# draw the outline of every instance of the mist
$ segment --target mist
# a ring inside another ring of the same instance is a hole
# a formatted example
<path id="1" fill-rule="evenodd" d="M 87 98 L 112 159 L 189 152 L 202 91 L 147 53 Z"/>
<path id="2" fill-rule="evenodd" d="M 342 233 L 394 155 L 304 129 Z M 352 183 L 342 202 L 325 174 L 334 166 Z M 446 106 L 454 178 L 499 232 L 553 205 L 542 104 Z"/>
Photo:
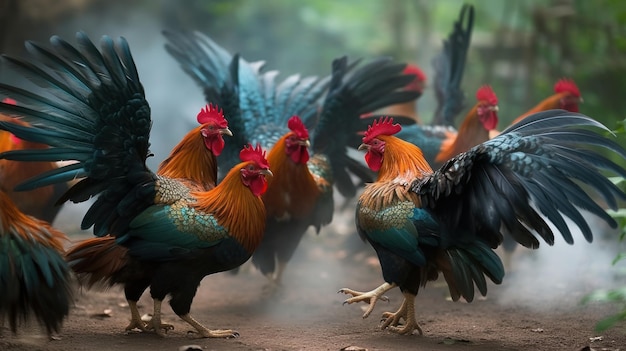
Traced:
<path id="1" fill-rule="evenodd" d="M 108 6 L 98 13 L 86 12 L 78 14 L 57 25 L 56 30 L 48 35 L 58 34 L 72 44 L 75 31 L 84 30 L 96 44 L 104 34 L 114 37 L 123 36 L 128 40 L 152 112 L 153 124 L 151 139 L 151 151 L 156 155 L 148 160 L 149 167 L 154 170 L 186 132 L 196 125 L 196 113 L 206 104 L 200 88 L 184 73 L 164 49 L 164 39 L 160 32 L 166 28 L 165 17 L 154 13 L 145 13 L 132 7 L 116 5 Z M 513 269 L 507 273 L 501 286 L 490 286 L 490 295 L 496 295 L 493 300 L 502 305 L 522 305 L 538 310 L 576 306 L 583 296 L 598 288 L 606 288 L 615 285 L 615 269 L 610 265 L 618 250 L 615 237 L 616 233 L 594 218 L 590 218 L 595 236 L 594 243 L 587 243 L 579 232 L 573 231 L 575 245 L 567 245 L 557 232 L 556 244 L 552 247 L 542 242 L 538 250 L 532 251 L 519 247 L 513 258 Z M 313 284 L 310 279 L 315 278 L 316 290 L 333 292 L 342 287 L 342 275 L 349 274 L 342 263 L 342 259 L 326 260 L 328 254 L 348 260 L 356 256 L 374 258 L 373 250 L 359 239 L 354 228 L 354 208 L 349 206 L 342 211 L 336 211 L 334 222 L 319 234 L 309 232 L 294 256 L 294 261 L 305 259 L 320 260 L 303 271 L 293 272 L 293 267 L 287 267 L 284 280 L 293 279 L 289 284 L 300 283 Z M 89 204 L 71 204 L 67 203 L 53 224 L 71 235 L 77 232 L 80 221 Z M 268 46 L 263 48 L 268 54 L 268 67 L 281 69 L 281 77 L 298 72 L 295 67 L 305 68 L 311 57 L 303 57 L 302 62 L 292 62 L 292 66 L 283 70 L 279 62 L 273 63 L 270 58 L 277 56 L 277 52 L 290 50 L 289 46 L 280 47 Z M 379 269 L 372 268 L 372 282 L 364 282 L 362 286 L 372 288 L 383 282 Z M 430 92 L 419 104 L 426 111 L 432 111 L 432 96 Z M 218 44 L 245 52 L 246 48 L 237 46 L 236 38 L 228 42 L 218 41 Z M 434 53 L 420 54 L 426 69 L 430 69 L 429 59 Z M 571 292 L 571 299 L 562 299 L 563 291 Z M 322 73 L 327 74 L 331 65 L 328 61 Z M 335 208 L 340 208 L 344 201 L 339 197 Z M 340 55 L 342 48 L 334 48 Z M 164 2 L 158 2 L 156 8 L 160 7 Z M 254 60 L 264 57 L 250 57 Z M 46 38 L 32 38 L 42 40 Z"/>

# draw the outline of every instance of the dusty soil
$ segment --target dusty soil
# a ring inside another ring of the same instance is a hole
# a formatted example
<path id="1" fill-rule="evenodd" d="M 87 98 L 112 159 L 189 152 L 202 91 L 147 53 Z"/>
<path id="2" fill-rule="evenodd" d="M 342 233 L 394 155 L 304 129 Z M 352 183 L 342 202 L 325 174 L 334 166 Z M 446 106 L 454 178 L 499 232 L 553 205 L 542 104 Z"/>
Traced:
<path id="1" fill-rule="evenodd" d="M 191 328 L 173 314 L 168 305 L 164 305 L 164 320 L 176 327 L 163 339 L 152 333 L 124 332 L 129 316 L 121 290 L 77 292 L 75 305 L 60 334 L 49 342 L 37 326 L 26 326 L 15 336 L 4 330 L 0 343 L 0 350 L 178 350 L 186 345 L 195 345 L 204 350 L 344 350 L 405 350 L 626 350 L 626 333 L 621 326 L 600 334 L 594 331 L 594 324 L 601 318 L 615 311 L 616 307 L 604 304 L 580 305 L 581 297 L 599 287 L 607 286 L 604 277 L 613 278 L 610 263 L 587 257 L 559 256 L 571 268 L 582 262 L 582 269 L 558 271 L 555 278 L 547 278 L 536 273 L 538 258 L 515 261 L 518 268 L 506 278 L 502 286 L 492 285 L 487 298 L 478 299 L 471 303 L 449 301 L 444 283 L 439 281 L 429 285 L 421 292 L 416 301 L 418 319 L 425 335 L 400 336 L 378 328 L 379 317 L 383 311 L 395 311 L 402 299 L 398 291 L 389 292 L 390 303 L 380 302 L 369 318 L 361 319 L 364 305 L 341 305 L 346 296 L 336 293 L 339 288 L 372 289 L 381 283 L 380 271 L 370 249 L 350 237 L 323 234 L 307 236 L 286 273 L 284 289 L 269 298 L 262 294 L 266 279 L 246 265 L 239 275 L 221 273 L 204 279 L 192 306 L 192 314 L 211 329 L 235 328 L 241 335 L 235 339 L 196 339 L 188 332 Z M 152 301 L 146 293 L 140 302 L 140 313 L 151 313 Z M 528 251 L 515 253 L 523 258 L 529 255 Z M 582 251 L 590 251 L 589 246 L 582 242 Z M 548 271 L 556 265 L 543 266 Z M 516 279 L 527 274 L 528 279 Z M 596 271 L 588 267 L 602 267 Z"/>

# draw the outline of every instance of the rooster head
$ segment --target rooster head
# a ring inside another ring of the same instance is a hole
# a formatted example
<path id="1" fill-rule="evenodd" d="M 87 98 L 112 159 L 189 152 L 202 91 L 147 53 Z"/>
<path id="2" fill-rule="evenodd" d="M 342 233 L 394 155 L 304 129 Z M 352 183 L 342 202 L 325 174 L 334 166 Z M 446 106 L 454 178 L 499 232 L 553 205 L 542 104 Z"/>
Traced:
<path id="1" fill-rule="evenodd" d="M 484 85 L 478 89 L 476 94 L 477 104 L 477 113 L 478 117 L 484 128 L 488 131 L 495 129 L 498 123 L 498 117 L 497 113 L 498 109 L 498 99 L 495 93 L 490 86 Z"/>
<path id="2" fill-rule="evenodd" d="M 297 163 L 306 164 L 309 159 L 308 147 L 310 146 L 309 135 L 308 131 L 306 127 L 298 116 L 292 116 L 288 121 L 288 127 L 290 130 L 285 140 L 286 152 L 293 162 Z"/>
<path id="3" fill-rule="evenodd" d="M 414 75 L 415 79 L 405 86 L 403 90 L 410 91 L 415 91 L 423 94 L 424 87 L 426 82 L 426 75 L 417 65 L 407 64 L 406 68 L 401 72 L 405 75 Z"/>
<path id="4" fill-rule="evenodd" d="M 204 140 L 204 143 L 207 149 L 211 151 L 215 156 L 219 156 L 223 150 L 225 143 L 222 135 L 232 136 L 232 133 L 228 127 L 228 123 L 224 116 L 223 111 L 216 105 L 208 104 L 197 114 L 197 120 L 201 125 L 200 132 Z"/>
<path id="5" fill-rule="evenodd" d="M 557 94 L 562 96 L 560 99 L 560 108 L 572 112 L 578 112 L 579 108 L 578 104 L 582 102 L 583 100 L 581 95 L 579 89 L 573 80 L 564 78 L 556 82 L 554 86 L 554 92 Z"/>
<path id="6" fill-rule="evenodd" d="M 358 149 L 361 150 L 367 150 L 365 156 L 366 164 L 367 162 L 369 168 L 374 171 L 378 171 L 382 165 L 382 161 L 385 147 L 385 141 L 377 137 L 382 136 L 390 136 L 396 134 L 401 130 L 401 125 L 393 123 L 393 118 L 387 117 L 381 117 L 370 125 L 365 133 L 361 144 Z"/>
<path id="7" fill-rule="evenodd" d="M 248 187 L 255 196 L 259 196 L 265 193 L 267 189 L 267 183 L 266 176 L 271 176 L 272 174 L 269 168 L 269 164 L 266 158 L 266 154 L 258 143 L 256 148 L 249 144 L 242 149 L 240 153 L 240 160 L 245 163 L 241 170 L 241 176 L 243 184 Z"/>

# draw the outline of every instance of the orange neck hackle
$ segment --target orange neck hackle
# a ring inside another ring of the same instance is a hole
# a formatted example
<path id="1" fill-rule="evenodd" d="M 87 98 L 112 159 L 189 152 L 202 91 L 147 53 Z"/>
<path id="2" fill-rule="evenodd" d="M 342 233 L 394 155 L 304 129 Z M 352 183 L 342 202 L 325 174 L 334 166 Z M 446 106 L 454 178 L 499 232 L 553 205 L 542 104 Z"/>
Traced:
<path id="1" fill-rule="evenodd" d="M 511 124 L 512 125 L 519 122 L 526 117 L 532 114 L 553 109 L 564 109 L 573 112 L 578 112 L 578 103 L 582 101 L 582 98 L 579 89 L 573 80 L 563 78 L 556 82 L 554 86 L 554 94 L 544 99 L 531 109 L 515 119 Z"/>
<path id="2" fill-rule="evenodd" d="M 274 176 L 268 180 L 268 189 L 262 198 L 267 210 L 267 217 L 282 217 L 288 213 L 297 218 L 302 218 L 308 216 L 312 210 L 319 195 L 319 189 L 313 176 L 310 172 L 306 163 L 294 162 L 289 156 L 286 151 L 286 141 L 290 134 L 289 132 L 277 141 L 268 154 L 268 161 L 271 166 Z"/>
<path id="3" fill-rule="evenodd" d="M 466 151 L 472 147 L 488 140 L 489 140 L 489 131 L 484 128 L 478 117 L 478 103 L 470 111 L 459 128 L 457 134 L 453 136 L 453 138 L 446 141 L 442 144 L 441 150 L 434 161 L 440 163 L 444 162 L 461 153 Z"/>
<path id="4" fill-rule="evenodd" d="M 187 179 L 203 185 L 206 191 L 213 188 L 217 181 L 217 160 L 211 151 L 206 148 L 201 131 L 202 126 L 198 126 L 186 135 L 183 138 L 174 148 L 167 159 L 162 162 L 159 167 L 158 174 L 165 177 Z"/>
<path id="5" fill-rule="evenodd" d="M 68 240 L 65 234 L 53 228 L 46 222 L 26 215 L 19 210 L 5 192 L 0 191 L 0 224 L 0 236 L 13 234 L 19 236 L 23 239 L 49 247 L 54 249 L 61 253 L 64 252 L 63 241 Z"/>
<path id="6" fill-rule="evenodd" d="M 376 137 L 386 143 L 385 146 L 382 164 L 378 172 L 378 176 L 377 181 L 381 182 L 388 181 L 399 181 L 406 180 L 409 182 L 416 178 L 420 178 L 433 172 L 432 168 L 425 159 L 421 149 L 413 144 L 405 141 L 394 136 L 386 135 L 380 135 Z"/>
<path id="7" fill-rule="evenodd" d="M 219 224 L 227 229 L 230 235 L 238 241 L 248 252 L 252 253 L 260 243 L 264 233 L 266 213 L 262 200 L 256 196 L 242 183 L 241 174 L 243 169 L 255 162 L 247 161 L 239 164 L 232 168 L 221 182 L 214 189 L 204 192 L 193 192 L 192 194 L 197 200 L 194 206 L 197 210 L 206 213 L 210 213 L 218 220 Z"/>

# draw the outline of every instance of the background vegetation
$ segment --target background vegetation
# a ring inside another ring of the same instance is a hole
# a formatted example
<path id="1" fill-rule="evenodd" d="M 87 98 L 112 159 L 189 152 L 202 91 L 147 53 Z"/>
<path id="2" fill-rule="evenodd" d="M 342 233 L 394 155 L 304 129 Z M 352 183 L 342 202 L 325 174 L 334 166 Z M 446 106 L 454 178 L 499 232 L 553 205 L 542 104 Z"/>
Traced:
<path id="1" fill-rule="evenodd" d="M 431 73 L 431 60 L 450 30 L 464 0 L 431 1 L 425 0 L 322 0 L 302 1 L 280 0 L 157 0 L 110 1 L 106 0 L 0 0 L 0 51 L 18 53 L 25 39 L 46 40 L 51 34 L 65 34 L 70 37 L 77 29 L 67 25 L 80 18 L 90 18 L 89 35 L 101 35 L 91 28 L 116 28 L 130 30 L 140 29 L 145 21 L 153 21 L 157 30 L 145 35 L 160 36 L 158 29 L 183 27 L 203 31 L 230 50 L 240 52 L 250 60 L 265 59 L 269 67 L 286 73 L 327 74 L 332 58 L 345 54 L 355 57 L 369 57 L 386 53 L 402 60 L 418 63 L 427 73 Z M 572 77 L 579 85 L 585 101 L 582 111 L 610 125 L 623 119 L 626 103 L 623 95 L 626 84 L 626 3 L 619 0 L 516 0 L 512 1 L 481 0 L 469 1 L 477 7 L 476 23 L 463 85 L 471 98 L 478 85 L 490 83 L 499 95 L 502 120 L 504 124 L 550 93 L 554 82 L 562 76 Z M 419 103 L 427 118 L 433 109 L 432 92 L 427 92 Z"/>

